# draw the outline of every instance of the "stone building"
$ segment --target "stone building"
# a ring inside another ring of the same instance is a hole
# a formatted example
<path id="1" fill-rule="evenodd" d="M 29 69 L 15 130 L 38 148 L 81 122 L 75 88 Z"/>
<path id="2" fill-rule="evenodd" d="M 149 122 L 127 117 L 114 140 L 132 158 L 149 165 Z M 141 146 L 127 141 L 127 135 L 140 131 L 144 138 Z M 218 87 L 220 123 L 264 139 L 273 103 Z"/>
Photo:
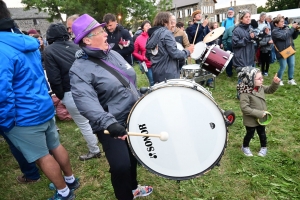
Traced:
<path id="1" fill-rule="evenodd" d="M 240 10 L 242 10 L 246 9 L 250 11 L 252 15 L 253 14 L 257 14 L 257 6 L 254 4 L 236 5 L 236 0 L 232 1 L 230 1 L 230 5 L 228 5 L 228 7 L 223 8 L 215 10 L 215 18 L 214 20 L 218 22 L 222 22 L 227 16 L 227 12 L 230 7 L 232 7 L 234 9 L 235 13 L 236 16 Z"/>
<path id="2" fill-rule="evenodd" d="M 215 9 L 215 4 L 218 2 L 215 0 L 173 0 L 173 7 L 171 11 L 176 17 L 178 22 L 179 21 L 183 22 L 187 25 L 188 21 L 192 20 L 191 14 L 196 10 L 200 9 L 202 12 L 203 16 L 207 15 L 210 22 L 221 22 L 225 19 L 226 19 L 227 12 L 230 7 L 231 7 L 235 8 L 234 9 L 236 15 L 240 10 L 247 9 L 253 14 L 257 14 L 257 6 L 254 4 L 236 5 L 236 0 L 231 0 L 229 5 L 227 7 L 219 9 Z"/>
<path id="3" fill-rule="evenodd" d="M 177 20 L 182 22 L 186 24 L 192 19 L 191 14 L 196 10 L 201 10 L 203 15 L 203 18 L 206 14 L 209 19 L 209 21 L 214 21 L 215 17 L 215 4 L 218 2 L 215 0 L 173 0 L 173 7 L 170 11 L 176 16 Z"/>
<path id="4" fill-rule="evenodd" d="M 12 19 L 14 19 L 17 24 L 22 31 L 28 31 L 32 29 L 36 29 L 44 37 L 49 26 L 52 22 L 50 22 L 47 20 L 51 17 L 45 12 L 39 12 L 38 9 L 32 9 L 25 11 L 24 12 L 24 8 L 9 8 L 9 10 L 12 15 Z M 61 22 L 58 20 L 54 20 L 53 22 L 56 23 Z"/>

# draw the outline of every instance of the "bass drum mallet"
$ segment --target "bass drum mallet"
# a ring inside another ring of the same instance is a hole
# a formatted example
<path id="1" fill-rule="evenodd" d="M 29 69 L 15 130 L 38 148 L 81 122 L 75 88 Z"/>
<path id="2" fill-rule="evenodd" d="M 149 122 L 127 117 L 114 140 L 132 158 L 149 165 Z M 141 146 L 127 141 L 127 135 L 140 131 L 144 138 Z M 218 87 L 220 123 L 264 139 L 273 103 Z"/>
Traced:
<path id="1" fill-rule="evenodd" d="M 169 136 L 167 132 L 162 132 L 159 134 L 151 134 L 139 133 L 131 132 L 127 132 L 129 136 L 135 136 L 150 137 L 155 137 L 159 138 L 162 141 L 167 141 Z M 105 135 L 106 134 L 109 134 L 109 131 L 108 130 L 104 130 Z"/>

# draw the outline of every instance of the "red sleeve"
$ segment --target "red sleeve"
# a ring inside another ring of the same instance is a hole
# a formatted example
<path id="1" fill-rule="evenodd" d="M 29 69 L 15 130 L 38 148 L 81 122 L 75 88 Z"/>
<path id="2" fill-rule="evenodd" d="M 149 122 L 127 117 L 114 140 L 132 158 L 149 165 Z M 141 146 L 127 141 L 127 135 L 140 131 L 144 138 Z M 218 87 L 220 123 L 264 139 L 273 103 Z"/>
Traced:
<path id="1" fill-rule="evenodd" d="M 138 36 L 134 44 L 134 48 L 133 55 L 136 59 L 140 61 L 144 61 L 143 58 L 144 60 L 144 56 L 143 56 L 139 53 L 141 52 L 139 42 L 140 36 Z"/>

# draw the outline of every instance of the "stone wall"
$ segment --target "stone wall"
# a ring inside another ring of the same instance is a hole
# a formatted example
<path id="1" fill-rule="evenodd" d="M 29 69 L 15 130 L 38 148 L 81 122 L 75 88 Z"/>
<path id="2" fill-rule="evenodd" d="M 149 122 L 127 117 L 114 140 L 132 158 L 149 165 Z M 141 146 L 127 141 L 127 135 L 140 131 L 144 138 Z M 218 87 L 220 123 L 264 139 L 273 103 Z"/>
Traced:
<path id="1" fill-rule="evenodd" d="M 44 37 L 48 28 L 51 23 L 57 23 L 61 21 L 57 20 L 53 21 L 55 22 L 50 22 L 46 19 L 42 19 L 36 18 L 38 19 L 16 19 L 15 21 L 18 25 L 21 30 L 24 31 L 28 31 L 32 29 L 35 29 L 39 31 L 43 37 Z"/>
<path id="2" fill-rule="evenodd" d="M 26 10 L 25 12 L 24 8 L 9 8 L 10 14 L 11 12 L 12 17 L 18 25 L 21 30 L 24 31 L 28 31 L 32 29 L 34 29 L 39 30 L 42 36 L 44 37 L 46 33 L 46 31 L 51 23 L 56 23 L 60 22 L 59 20 L 55 20 L 52 22 L 47 21 L 50 17 L 48 13 L 46 12 L 38 12 L 38 9 L 34 9 Z"/>

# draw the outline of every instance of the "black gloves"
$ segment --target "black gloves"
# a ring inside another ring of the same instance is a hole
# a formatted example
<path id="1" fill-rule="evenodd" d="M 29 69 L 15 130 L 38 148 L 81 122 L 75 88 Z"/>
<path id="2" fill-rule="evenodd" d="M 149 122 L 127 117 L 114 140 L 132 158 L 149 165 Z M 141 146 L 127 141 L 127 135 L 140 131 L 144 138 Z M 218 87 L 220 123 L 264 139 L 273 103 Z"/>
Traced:
<path id="1" fill-rule="evenodd" d="M 111 137 L 114 137 L 123 136 L 127 134 L 127 132 L 125 128 L 123 126 L 116 122 L 117 123 L 114 123 L 108 126 L 107 129 L 109 132 Z"/>

